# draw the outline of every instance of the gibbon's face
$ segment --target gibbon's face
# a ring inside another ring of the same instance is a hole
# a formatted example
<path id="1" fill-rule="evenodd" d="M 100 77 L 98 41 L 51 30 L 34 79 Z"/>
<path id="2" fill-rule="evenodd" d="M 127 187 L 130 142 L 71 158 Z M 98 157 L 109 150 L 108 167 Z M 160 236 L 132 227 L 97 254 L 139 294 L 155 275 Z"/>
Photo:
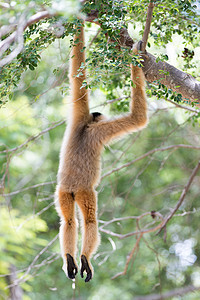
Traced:
<path id="1" fill-rule="evenodd" d="M 102 120 L 105 120 L 105 116 L 98 112 L 93 112 L 95 113 L 91 113 L 92 117 L 92 122 L 98 122 Z"/>

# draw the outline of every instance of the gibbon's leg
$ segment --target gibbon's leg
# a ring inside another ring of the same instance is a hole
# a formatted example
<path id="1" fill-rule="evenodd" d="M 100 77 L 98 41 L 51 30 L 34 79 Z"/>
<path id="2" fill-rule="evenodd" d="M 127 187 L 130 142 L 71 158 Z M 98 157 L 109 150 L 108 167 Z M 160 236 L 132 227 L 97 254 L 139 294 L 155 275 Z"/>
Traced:
<path id="1" fill-rule="evenodd" d="M 81 276 L 83 279 L 83 272 L 86 271 L 87 275 L 85 282 L 87 282 L 91 279 L 93 274 L 93 270 L 92 266 L 90 262 L 90 259 L 92 255 L 96 250 L 99 244 L 100 240 L 98 232 L 98 227 L 96 213 L 97 215 L 97 201 L 96 192 L 92 189 L 88 191 L 81 191 L 77 192 L 75 196 L 75 200 L 77 203 L 82 213 L 83 219 L 82 229 L 83 231 L 83 238 L 81 256 Z"/>
<path id="2" fill-rule="evenodd" d="M 77 265 L 75 262 L 76 247 L 77 233 L 77 226 L 75 216 L 75 201 L 73 195 L 73 194 L 63 191 L 59 188 L 58 195 L 59 202 L 61 217 L 61 223 L 59 237 L 60 235 L 60 242 L 61 252 L 63 259 L 63 269 L 67 276 L 71 279 L 75 278 L 76 273 L 77 274 L 78 270 Z"/>

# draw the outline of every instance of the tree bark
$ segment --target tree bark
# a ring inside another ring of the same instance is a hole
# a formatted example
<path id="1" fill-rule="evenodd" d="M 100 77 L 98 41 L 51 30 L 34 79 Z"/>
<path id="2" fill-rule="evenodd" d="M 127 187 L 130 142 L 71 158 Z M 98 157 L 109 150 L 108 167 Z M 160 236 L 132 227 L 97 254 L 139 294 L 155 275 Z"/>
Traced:
<path id="1" fill-rule="evenodd" d="M 147 81 L 152 82 L 158 80 L 168 88 L 182 95 L 184 101 L 189 102 L 196 102 L 200 105 L 200 82 L 190 75 L 184 72 L 165 62 L 161 61 L 156 62 L 156 57 L 149 53 L 146 53 L 147 58 L 144 58 L 143 66 L 143 70 Z"/>

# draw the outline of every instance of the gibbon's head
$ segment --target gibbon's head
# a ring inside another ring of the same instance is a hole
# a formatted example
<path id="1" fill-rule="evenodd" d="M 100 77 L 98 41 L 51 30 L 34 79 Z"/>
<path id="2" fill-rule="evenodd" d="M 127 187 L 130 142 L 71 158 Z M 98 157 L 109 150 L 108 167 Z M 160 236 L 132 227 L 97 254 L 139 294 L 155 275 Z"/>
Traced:
<path id="1" fill-rule="evenodd" d="M 105 118 L 101 113 L 97 112 L 93 112 L 92 114 L 91 112 L 92 118 L 92 122 L 98 122 L 105 119 Z"/>

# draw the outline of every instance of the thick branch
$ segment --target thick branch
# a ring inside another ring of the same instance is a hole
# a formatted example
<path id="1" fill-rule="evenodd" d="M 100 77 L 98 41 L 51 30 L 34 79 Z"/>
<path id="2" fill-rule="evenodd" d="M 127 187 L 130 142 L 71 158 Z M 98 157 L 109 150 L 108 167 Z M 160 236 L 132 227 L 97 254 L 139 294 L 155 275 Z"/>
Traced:
<path id="1" fill-rule="evenodd" d="M 143 66 L 143 70 L 147 81 L 152 82 L 159 80 L 163 84 L 170 89 L 182 95 L 183 99 L 189 102 L 198 102 L 200 105 L 200 82 L 190 75 L 182 71 L 177 69 L 171 65 L 165 62 L 161 61 L 156 62 L 156 57 L 149 53 L 146 53 L 147 57 L 144 59 Z"/>
<path id="2" fill-rule="evenodd" d="M 148 82 L 152 83 L 155 81 L 159 81 L 167 87 L 175 92 L 180 93 L 185 101 L 192 102 L 196 102 L 200 105 L 200 82 L 190 75 L 184 72 L 165 62 L 161 61 L 157 61 L 156 57 L 151 54 L 146 52 L 143 58 L 143 71 Z M 132 48 L 134 42 L 129 35 L 125 28 L 121 34 L 122 35 L 121 39 L 124 39 L 124 45 L 128 47 Z"/>

